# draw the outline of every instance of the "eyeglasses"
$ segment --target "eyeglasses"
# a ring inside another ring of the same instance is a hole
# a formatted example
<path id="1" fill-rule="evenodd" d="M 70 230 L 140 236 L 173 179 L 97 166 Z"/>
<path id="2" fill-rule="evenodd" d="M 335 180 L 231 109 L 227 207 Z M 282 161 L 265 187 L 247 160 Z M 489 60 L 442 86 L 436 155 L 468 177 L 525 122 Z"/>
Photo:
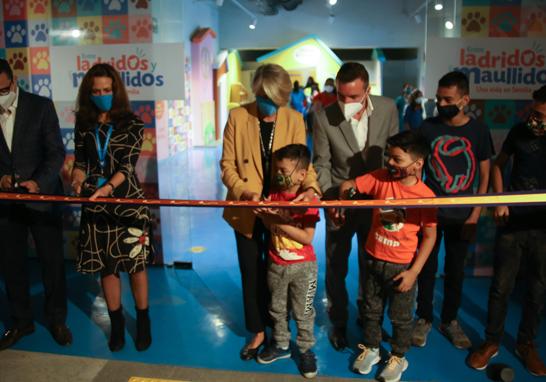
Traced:
<path id="1" fill-rule="evenodd" d="M 10 94 L 9 93 L 11 89 L 12 83 L 13 85 L 13 79 L 8 86 L 0 89 L 0 96 L 4 96 L 8 94 Z"/>

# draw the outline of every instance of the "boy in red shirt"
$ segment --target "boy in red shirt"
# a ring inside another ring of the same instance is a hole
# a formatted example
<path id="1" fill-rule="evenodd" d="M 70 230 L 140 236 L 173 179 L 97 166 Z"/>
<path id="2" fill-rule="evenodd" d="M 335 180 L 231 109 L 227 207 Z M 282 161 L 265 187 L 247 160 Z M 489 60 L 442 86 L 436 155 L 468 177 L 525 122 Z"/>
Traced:
<path id="1" fill-rule="evenodd" d="M 380 361 L 379 350 L 381 339 L 381 325 L 385 301 L 389 302 L 388 314 L 393 326 L 392 347 L 391 354 L 386 366 L 379 375 L 379 379 L 388 382 L 398 382 L 408 363 L 404 355 L 410 348 L 412 336 L 412 315 L 417 277 L 434 246 L 436 235 L 436 208 L 396 208 L 390 209 L 374 209 L 371 229 L 365 247 L 367 254 L 365 265 L 363 285 L 364 302 L 362 315 L 363 319 L 363 344 L 358 345 L 362 351 L 353 364 L 354 370 L 362 374 L 368 374 L 374 365 Z M 357 192 L 379 199 L 429 198 L 436 196 L 421 180 L 421 171 L 430 148 L 424 138 L 411 131 L 405 131 L 388 138 L 386 153 L 387 158 L 386 167 L 345 182 L 340 187 L 340 196 L 344 199 Z M 422 231 L 422 239 L 417 252 L 419 230 Z"/>
<path id="2" fill-rule="evenodd" d="M 268 364 L 280 359 L 291 357 L 289 346 L 291 336 L 288 326 L 289 312 L 294 319 L 297 327 L 296 345 L 299 351 L 299 368 L 304 377 L 313 378 L 317 373 L 316 359 L 312 349 L 315 343 L 314 328 L 315 310 L 313 304 L 317 286 L 317 269 L 316 258 L 312 243 L 316 224 L 319 220 L 319 212 L 317 208 L 297 209 L 282 209 L 260 208 L 257 213 L 271 233 L 267 274 L 268 287 L 271 293 L 269 312 L 273 322 L 273 341 L 257 356 L 257 361 L 262 364 Z M 290 201 L 295 199 L 306 176 L 310 161 L 310 153 L 307 147 L 301 144 L 290 144 L 276 151 L 274 157 L 276 172 L 274 188 L 269 197 L 270 201 Z"/>

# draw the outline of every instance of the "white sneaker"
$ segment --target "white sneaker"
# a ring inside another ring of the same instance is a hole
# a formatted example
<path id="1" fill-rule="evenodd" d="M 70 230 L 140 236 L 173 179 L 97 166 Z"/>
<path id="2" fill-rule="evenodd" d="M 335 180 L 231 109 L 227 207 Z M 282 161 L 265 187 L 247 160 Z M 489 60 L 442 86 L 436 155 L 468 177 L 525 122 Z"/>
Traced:
<path id="1" fill-rule="evenodd" d="M 373 365 L 377 364 L 380 360 L 379 352 L 379 348 L 369 348 L 359 343 L 358 348 L 362 350 L 362 352 L 355 360 L 353 364 L 353 369 L 357 372 L 364 375 L 370 373 Z"/>
<path id="2" fill-rule="evenodd" d="M 405 357 L 399 357 L 391 355 L 385 367 L 381 372 L 378 377 L 378 381 L 389 382 L 399 382 L 401 378 L 402 374 L 407 368 L 409 364 Z"/>

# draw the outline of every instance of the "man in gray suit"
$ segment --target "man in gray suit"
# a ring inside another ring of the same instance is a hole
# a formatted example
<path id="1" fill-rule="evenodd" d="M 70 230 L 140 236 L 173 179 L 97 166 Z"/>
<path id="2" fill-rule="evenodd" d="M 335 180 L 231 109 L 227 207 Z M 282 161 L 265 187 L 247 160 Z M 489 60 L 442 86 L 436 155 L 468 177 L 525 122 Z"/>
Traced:
<path id="1" fill-rule="evenodd" d="M 358 63 L 349 62 L 342 65 L 336 76 L 338 102 L 318 111 L 315 117 L 313 135 L 313 163 L 317 172 L 324 199 L 337 199 L 339 185 L 344 181 L 374 170 L 383 166 L 383 155 L 387 138 L 399 132 L 397 109 L 393 101 L 384 97 L 370 95 L 369 76 L 364 66 Z M 348 296 L 345 284 L 352 239 L 356 232 L 358 241 L 359 268 L 363 269 L 364 247 L 371 222 L 371 210 L 348 210 L 344 212 L 336 209 L 328 209 L 326 216 L 326 290 L 328 298 L 328 314 L 333 327 L 329 335 L 330 341 L 336 350 L 341 350 L 347 346 L 346 330 L 348 318 Z"/>

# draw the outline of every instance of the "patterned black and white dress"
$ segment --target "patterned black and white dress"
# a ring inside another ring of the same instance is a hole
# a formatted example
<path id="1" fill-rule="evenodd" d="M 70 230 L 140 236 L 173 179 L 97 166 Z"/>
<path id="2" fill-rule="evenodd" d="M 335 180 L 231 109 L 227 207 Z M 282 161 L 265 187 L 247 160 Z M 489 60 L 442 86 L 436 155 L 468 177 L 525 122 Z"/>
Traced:
<path id="1" fill-rule="evenodd" d="M 104 276 L 124 271 L 131 274 L 144 270 L 150 250 L 149 228 L 151 223 L 149 208 L 141 205 L 137 206 L 106 204 L 84 204 L 82 208 L 77 266 L 78 271 L 84 273 L 100 272 Z M 113 197 L 144 199 L 144 194 L 135 173 L 143 139 L 143 123 L 136 116 L 131 116 L 114 125 L 107 151 L 105 167 L 103 176 L 108 179 L 118 171 L 125 175 L 125 181 L 114 190 Z M 85 129 L 75 125 L 75 160 L 74 167 L 83 170 L 88 176 L 86 182 L 96 186 L 97 179 L 102 175 L 97 148 L 95 128 Z M 99 125 L 100 146 L 104 146 L 109 126 Z"/>

